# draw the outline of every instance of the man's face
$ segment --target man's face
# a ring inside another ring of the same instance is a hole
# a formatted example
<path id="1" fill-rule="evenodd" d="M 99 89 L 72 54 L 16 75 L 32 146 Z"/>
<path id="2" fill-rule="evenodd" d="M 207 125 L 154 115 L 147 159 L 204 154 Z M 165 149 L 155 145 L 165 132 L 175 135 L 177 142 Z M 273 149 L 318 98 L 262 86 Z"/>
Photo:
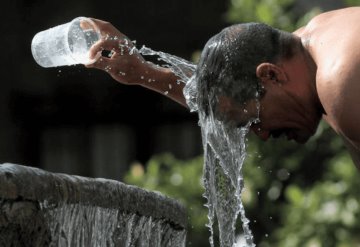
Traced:
<path id="1" fill-rule="evenodd" d="M 251 126 L 251 130 L 263 140 L 266 141 L 269 137 L 278 138 L 282 136 L 286 136 L 288 140 L 294 140 L 299 143 L 305 143 L 315 132 L 321 117 L 309 114 L 294 98 L 286 95 L 267 93 L 259 102 L 256 100 L 251 100 L 244 104 L 238 104 L 233 99 L 226 97 L 219 97 L 219 102 L 217 110 L 217 115 L 228 124 L 233 127 L 241 127 L 246 125 L 250 120 L 255 121 Z"/>

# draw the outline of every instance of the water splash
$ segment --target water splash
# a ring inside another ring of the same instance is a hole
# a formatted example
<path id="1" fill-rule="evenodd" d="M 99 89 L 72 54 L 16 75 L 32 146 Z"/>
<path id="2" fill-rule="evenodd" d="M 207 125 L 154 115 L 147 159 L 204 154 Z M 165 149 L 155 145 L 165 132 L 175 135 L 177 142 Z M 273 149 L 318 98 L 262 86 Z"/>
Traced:
<path id="1" fill-rule="evenodd" d="M 142 55 L 149 56 L 158 56 L 160 61 L 161 60 L 168 64 L 164 65 L 164 67 L 168 67 L 178 78 L 178 83 L 184 83 L 188 86 L 183 90 L 186 90 L 186 93 L 184 93 L 187 103 L 191 111 L 196 111 L 198 110 L 196 102 L 196 85 L 194 79 L 195 79 L 194 75 L 197 67 L 196 65 L 186 60 L 170 54 L 153 50 L 145 46 L 141 46 L 143 47 L 139 51 Z"/>
<path id="2" fill-rule="evenodd" d="M 239 216 L 242 223 L 242 228 L 245 241 L 245 247 L 255 247 L 252 233 L 249 226 L 249 221 L 246 216 L 243 204 L 242 205 L 241 194 L 244 187 L 244 182 L 242 172 L 243 163 L 246 157 L 246 150 L 245 137 L 249 130 L 251 123 L 250 121 L 245 127 L 237 128 L 230 127 L 215 118 L 212 111 L 206 116 L 204 112 L 199 111 L 197 104 L 197 92 L 195 71 L 197 66 L 185 60 L 166 53 L 154 51 L 144 46 L 138 51 L 143 55 L 154 55 L 159 56 L 161 60 L 166 62 L 168 67 L 180 78 L 178 82 L 182 82 L 186 84 L 184 88 L 184 95 L 191 111 L 197 111 L 199 115 L 199 124 L 201 128 L 205 159 L 203 171 L 203 180 L 205 188 L 205 192 L 204 196 L 207 198 L 208 216 L 209 221 L 208 225 L 211 235 L 209 240 L 212 247 L 216 245 L 214 238 L 214 224 L 217 222 L 219 234 L 220 247 L 230 247 L 236 245 L 236 225 Z"/>
<path id="3" fill-rule="evenodd" d="M 233 246 L 236 242 L 236 224 L 239 214 L 242 224 L 242 228 L 244 233 L 246 246 L 250 247 L 254 246 L 252 233 L 249 226 L 249 221 L 246 217 L 244 207 L 241 199 L 241 195 L 244 185 L 242 170 L 242 166 L 246 156 L 246 152 L 245 137 L 249 130 L 250 124 L 242 128 L 232 128 L 228 127 L 221 122 L 213 118 L 213 116 L 206 116 L 200 112 L 199 113 L 202 130 L 205 160 L 203 177 L 205 186 L 205 196 L 208 201 L 207 206 L 209 210 L 209 227 L 212 234 L 210 238 L 210 245 L 214 246 L 214 237 L 213 224 L 217 221 L 218 226 L 220 246 Z"/>
<path id="4" fill-rule="evenodd" d="M 141 46 L 143 47 L 139 50 L 139 53 L 146 56 L 147 55 L 154 55 L 159 56 L 159 60 L 161 60 L 167 63 L 169 65 L 165 65 L 165 67 L 169 67 L 178 77 L 179 78 L 178 82 L 180 83 L 181 82 L 186 83 L 192 76 L 195 72 L 196 68 L 196 65 L 186 60 L 173 55 L 169 54 L 163 52 L 155 51 L 145 46 Z"/>

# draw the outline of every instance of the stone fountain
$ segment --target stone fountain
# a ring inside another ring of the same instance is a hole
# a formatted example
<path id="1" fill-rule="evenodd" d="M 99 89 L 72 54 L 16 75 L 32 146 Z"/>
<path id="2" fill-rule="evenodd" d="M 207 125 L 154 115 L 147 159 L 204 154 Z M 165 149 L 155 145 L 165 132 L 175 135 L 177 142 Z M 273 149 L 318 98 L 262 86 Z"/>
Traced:
<path id="1" fill-rule="evenodd" d="M 16 246 L 82 246 L 86 247 L 93 246 L 130 246 L 167 246 L 172 247 L 185 246 L 186 230 L 186 215 L 184 207 L 177 202 L 158 193 L 147 191 L 143 189 L 112 180 L 51 173 L 40 169 L 12 164 L 1 164 L 0 169 L 0 247 Z"/>

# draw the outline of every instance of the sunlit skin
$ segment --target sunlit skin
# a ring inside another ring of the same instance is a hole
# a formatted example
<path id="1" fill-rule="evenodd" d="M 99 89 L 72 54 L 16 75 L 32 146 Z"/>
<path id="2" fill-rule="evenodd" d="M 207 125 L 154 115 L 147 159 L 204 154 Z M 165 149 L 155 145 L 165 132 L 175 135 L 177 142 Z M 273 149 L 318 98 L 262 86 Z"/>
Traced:
<path id="1" fill-rule="evenodd" d="M 359 81 L 360 75 L 360 7 L 353 7 L 324 13 L 315 17 L 307 25 L 293 33 L 302 44 L 302 49 L 299 49 L 293 58 L 286 60 L 280 60 L 276 64 L 264 63 L 258 65 L 256 73 L 266 92 L 260 100 L 260 122 L 251 126 L 252 131 L 263 140 L 267 140 L 271 136 L 276 137 L 282 134 L 300 143 L 304 143 L 315 133 L 321 117 L 342 137 L 356 165 L 360 168 L 360 114 L 356 114 L 360 106 L 360 85 Z M 110 58 L 101 58 L 88 67 L 101 69 L 107 72 L 117 81 L 130 85 L 139 85 L 164 94 L 170 83 L 173 89 L 166 96 L 185 106 L 185 101 L 182 91 L 184 85 L 176 83 L 177 78 L 169 69 L 156 67 L 152 64 L 147 62 L 137 53 L 131 55 L 127 52 L 120 51 L 119 44 L 131 44 L 130 40 L 109 23 L 94 19 L 104 36 L 117 37 L 117 40 L 103 39 L 92 48 L 91 53 L 94 58 L 102 49 L 114 51 Z M 247 117 L 252 118 L 258 114 L 254 102 L 247 102 L 245 116 L 244 112 L 244 105 L 239 105 L 231 99 L 221 96 L 219 107 L 230 122 L 235 126 L 244 122 Z M 140 75 L 146 76 L 146 80 L 140 80 Z M 153 79 L 149 83 L 147 79 Z M 111 70 L 105 69 L 110 66 Z"/>

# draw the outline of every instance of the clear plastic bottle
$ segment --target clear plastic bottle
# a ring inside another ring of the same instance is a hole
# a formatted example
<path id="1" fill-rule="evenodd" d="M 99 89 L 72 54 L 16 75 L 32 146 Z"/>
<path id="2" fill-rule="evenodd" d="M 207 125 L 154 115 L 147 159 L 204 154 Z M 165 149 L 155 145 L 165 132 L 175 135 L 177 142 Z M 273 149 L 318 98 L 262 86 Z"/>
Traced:
<path id="1" fill-rule="evenodd" d="M 78 17 L 68 23 L 57 26 L 40 32 L 35 35 L 32 41 L 31 48 L 33 57 L 38 64 L 43 67 L 55 67 L 67 65 L 82 64 L 88 64 L 93 62 L 89 57 L 89 50 L 93 44 L 95 44 L 101 37 L 100 33 L 96 25 L 91 19 L 84 17 Z"/>

